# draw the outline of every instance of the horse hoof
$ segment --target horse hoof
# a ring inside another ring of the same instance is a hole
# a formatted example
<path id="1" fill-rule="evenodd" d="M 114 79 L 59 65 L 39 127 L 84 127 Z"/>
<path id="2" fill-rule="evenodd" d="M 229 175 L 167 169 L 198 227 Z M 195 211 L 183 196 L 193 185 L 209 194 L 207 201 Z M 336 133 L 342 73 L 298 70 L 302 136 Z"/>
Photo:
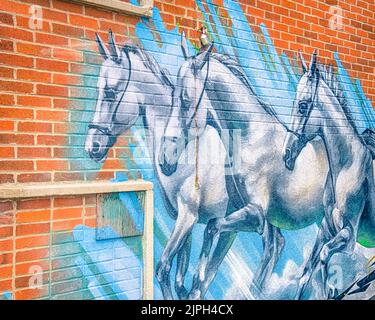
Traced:
<path id="1" fill-rule="evenodd" d="M 202 299 L 200 297 L 200 290 L 195 290 L 191 292 L 188 297 L 188 300 L 198 300 Z"/>

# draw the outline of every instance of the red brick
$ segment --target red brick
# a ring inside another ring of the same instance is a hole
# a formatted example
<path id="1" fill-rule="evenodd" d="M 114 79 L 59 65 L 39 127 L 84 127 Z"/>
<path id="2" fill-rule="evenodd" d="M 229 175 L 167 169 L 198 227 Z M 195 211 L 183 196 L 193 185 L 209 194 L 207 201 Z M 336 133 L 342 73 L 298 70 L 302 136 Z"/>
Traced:
<path id="1" fill-rule="evenodd" d="M 82 62 L 83 60 L 83 53 L 79 51 L 74 50 L 70 50 L 58 48 L 54 48 L 53 51 L 53 57 L 58 59 L 72 61 L 77 61 Z"/>
<path id="2" fill-rule="evenodd" d="M 1 266 L 0 269 L 0 279 L 4 279 L 11 278 L 13 274 L 13 266 Z"/>
<path id="3" fill-rule="evenodd" d="M 23 183 L 42 182 L 48 182 L 52 181 L 51 174 L 52 173 L 24 173 L 17 175 L 17 182 L 19 183 Z"/>
<path id="4" fill-rule="evenodd" d="M 83 216 L 83 208 L 66 208 L 62 209 L 55 209 L 53 212 L 53 219 L 55 220 L 68 219 L 81 218 L 79 217 Z"/>
<path id="5" fill-rule="evenodd" d="M 1 10 L 5 12 L 10 12 L 26 15 L 30 14 L 29 13 L 29 5 L 26 4 L 13 1 L 5 0 L 1 0 Z"/>
<path id="6" fill-rule="evenodd" d="M 3 158 L 14 158 L 15 154 L 14 149 L 13 147 L 6 147 L 0 146 L 0 157 Z"/>
<path id="7" fill-rule="evenodd" d="M 81 27 L 86 27 L 97 30 L 99 26 L 97 19 L 76 15 L 70 14 L 69 19 L 70 24 L 75 25 Z"/>
<path id="8" fill-rule="evenodd" d="M 35 122 L 20 122 L 18 125 L 18 130 L 24 132 L 51 132 L 52 130 L 52 124 L 48 123 L 41 122 L 37 122 L 33 121 Z"/>
<path id="9" fill-rule="evenodd" d="M 4 200 L 6 201 L 0 201 L 0 213 L 2 213 L 13 210 L 13 201 L 9 200 Z"/>
<path id="10" fill-rule="evenodd" d="M 29 275 L 30 273 L 31 268 L 35 267 L 36 265 L 43 271 L 48 271 L 49 269 L 49 261 L 47 260 L 38 261 L 38 263 L 33 262 L 29 262 L 16 264 L 15 269 L 15 273 L 17 276 L 24 275 Z"/>
<path id="11" fill-rule="evenodd" d="M 9 252 L 13 250 L 13 240 L 12 238 L 8 238 L 0 241 L 0 252 Z M 0 273 L 0 278 L 1 276 L 1 271 Z"/>
<path id="12" fill-rule="evenodd" d="M 78 180 L 82 180 L 83 176 L 83 174 L 82 173 L 74 172 L 56 172 L 54 175 L 54 181 L 58 182 L 59 181 L 69 181 Z"/>
<path id="13" fill-rule="evenodd" d="M 82 197 L 60 197 L 54 199 L 54 207 L 68 207 L 81 206 L 83 205 L 83 201 Z"/>
<path id="14" fill-rule="evenodd" d="M 44 221 L 49 221 L 51 211 L 49 210 L 36 210 L 38 211 L 33 211 L 17 212 L 16 215 L 16 222 L 19 223 L 39 222 Z"/>
<path id="15" fill-rule="evenodd" d="M 36 33 L 36 42 L 45 44 L 53 46 L 64 46 L 62 47 L 68 46 L 69 42 L 69 38 L 65 37 L 58 36 L 54 34 L 53 35 L 49 34 L 41 33 Z"/>
<path id="16" fill-rule="evenodd" d="M 61 10 L 64 12 L 68 12 L 81 13 L 82 15 L 83 11 L 83 6 L 77 4 L 65 2 L 59 1 L 53 1 L 52 6 L 53 4 L 53 8 Z"/>
<path id="17" fill-rule="evenodd" d="M 68 12 L 69 11 L 64 12 L 43 8 L 43 19 L 54 21 L 63 22 L 67 22 L 68 18 L 68 16 L 66 12 Z"/>
<path id="18" fill-rule="evenodd" d="M 51 200 L 48 198 L 43 198 L 39 199 L 31 199 L 21 200 L 17 202 L 17 210 L 23 210 L 38 209 L 42 209 L 49 208 L 51 205 Z"/>
<path id="19" fill-rule="evenodd" d="M 0 131 L 13 131 L 14 129 L 14 122 L 12 121 L 4 120 L 0 120 Z"/>
<path id="20" fill-rule="evenodd" d="M 51 98 L 47 97 L 29 96 L 31 95 L 26 96 L 18 95 L 17 98 L 17 105 L 24 106 L 39 108 L 40 107 L 47 108 L 51 107 Z"/>
<path id="21" fill-rule="evenodd" d="M 3 133 L 1 134 L 0 135 L 0 143 L 7 144 L 27 145 L 33 145 L 34 143 L 34 138 L 32 135 L 20 134 L 7 134 Z"/>
<path id="22" fill-rule="evenodd" d="M 9 25 L 13 25 L 14 23 L 13 16 L 10 14 L 2 12 L 1 14 L 0 12 L 0 23 Z"/>
<path id="23" fill-rule="evenodd" d="M 0 160 L 0 171 L 28 171 L 33 170 L 34 166 L 33 162 L 32 161 L 14 160 L 10 161 Z"/>
<path id="24" fill-rule="evenodd" d="M 0 90 L 3 91 L 13 92 L 26 93 L 32 93 L 33 91 L 33 84 L 31 83 L 22 82 L 18 81 L 8 81 L 0 80 Z"/>
<path id="25" fill-rule="evenodd" d="M 16 238 L 16 249 L 25 249 L 29 248 L 40 247 L 49 245 L 50 237 L 49 235 L 39 235 L 37 236 L 33 236 L 22 238 Z"/>
<path id="26" fill-rule="evenodd" d="M 63 231 L 67 230 L 71 230 L 73 229 L 78 225 L 83 224 L 83 219 L 75 219 L 73 220 L 68 220 L 54 221 L 52 225 L 52 228 L 53 232 Z"/>
<path id="27" fill-rule="evenodd" d="M 13 226 L 0 226 L 0 238 L 7 238 L 13 236 Z"/>
<path id="28" fill-rule="evenodd" d="M 68 72 L 69 70 L 69 64 L 65 62 L 53 60 L 41 59 L 36 59 L 36 68 L 39 70 L 46 70 L 58 72 Z"/>
<path id="29" fill-rule="evenodd" d="M 13 254 L 11 253 L 1 253 L 1 250 L 0 253 L 0 265 L 4 265 L 11 264 L 13 263 L 12 257 L 13 259 Z"/>
<path id="30" fill-rule="evenodd" d="M 60 160 L 52 160 L 46 161 L 38 160 L 37 163 L 37 170 L 46 171 L 64 171 L 68 170 L 68 164 L 66 161 Z"/>
<path id="31" fill-rule="evenodd" d="M 18 147 L 17 153 L 17 157 L 21 159 L 24 158 L 50 158 L 52 154 L 52 150 L 51 148 L 41 147 Z"/>
<path id="32" fill-rule="evenodd" d="M 38 263 L 40 259 L 43 259 L 48 257 L 48 249 L 44 248 L 39 248 L 41 249 L 35 249 L 19 251 L 16 254 L 16 262 L 34 261 L 38 261 Z"/>
<path id="33" fill-rule="evenodd" d="M 64 97 L 68 95 L 68 88 L 63 86 L 46 85 L 42 84 L 36 84 L 36 93 L 39 95 L 56 96 L 60 96 Z"/>
<path id="34" fill-rule="evenodd" d="M 18 29 L 13 27 L 9 27 L 3 26 L 0 29 L 0 37 L 8 38 L 12 39 L 16 39 L 21 40 L 33 42 L 33 36 L 32 32 L 22 29 Z"/>
<path id="35" fill-rule="evenodd" d="M 54 146 L 59 145 L 66 145 L 68 140 L 69 139 L 65 136 L 49 135 L 38 135 L 37 138 L 37 144 L 40 145 L 50 145 Z"/>
<path id="36" fill-rule="evenodd" d="M 24 29 L 30 30 L 30 19 L 29 17 L 17 16 L 16 19 L 16 23 L 17 27 Z M 51 31 L 49 22 L 43 19 L 39 22 L 37 29 L 40 31 L 46 32 L 50 32 Z"/>
<path id="37" fill-rule="evenodd" d="M 18 70 L 17 71 L 17 79 L 26 80 L 28 80 L 34 82 L 39 82 L 50 83 L 51 81 L 51 75 L 50 73 L 37 71 L 24 69 L 20 69 Z"/>
<path id="38" fill-rule="evenodd" d="M 35 60 L 31 57 L 21 56 L 19 55 L 2 53 L 0 55 L 0 64 L 2 64 L 20 67 L 33 67 L 34 61 Z"/>
<path id="39" fill-rule="evenodd" d="M 8 280 L 4 280 L 0 281 L 0 292 L 2 292 L 11 291 L 12 289 L 12 279 Z"/>
<path id="40" fill-rule="evenodd" d="M 14 42 L 11 40 L 0 39 L 0 50 L 5 51 L 14 51 Z"/>
<path id="41" fill-rule="evenodd" d="M 36 114 L 36 119 L 40 120 L 57 121 L 67 121 L 68 119 L 68 112 L 66 111 L 60 111 L 56 110 L 50 111 L 42 110 L 38 110 Z"/>
<path id="42" fill-rule="evenodd" d="M 57 73 L 53 75 L 53 83 L 57 84 L 66 85 L 72 85 L 83 84 L 82 81 L 82 76 L 78 76 L 69 74 L 57 74 Z"/>
<path id="43" fill-rule="evenodd" d="M 16 236 L 22 236 L 39 234 L 48 233 L 50 232 L 50 224 L 49 222 L 47 223 L 39 223 L 27 224 L 17 225 L 16 228 Z"/>
<path id="44" fill-rule="evenodd" d="M 84 36 L 84 29 L 82 28 L 74 27 L 66 25 L 59 24 L 53 23 L 52 25 L 53 29 L 52 29 L 54 33 L 70 37 L 75 37 L 80 38 Z"/>
<path id="45" fill-rule="evenodd" d="M 8 94 L 1 94 L 0 97 L 0 105 L 7 105 L 9 106 L 14 104 L 15 98 L 14 100 L 14 95 Z M 2 109 L 1 107 L 0 110 Z"/>
<path id="46" fill-rule="evenodd" d="M 5 67 L 0 67 L 0 77 L 5 78 L 13 78 L 14 76 L 13 69 Z"/>

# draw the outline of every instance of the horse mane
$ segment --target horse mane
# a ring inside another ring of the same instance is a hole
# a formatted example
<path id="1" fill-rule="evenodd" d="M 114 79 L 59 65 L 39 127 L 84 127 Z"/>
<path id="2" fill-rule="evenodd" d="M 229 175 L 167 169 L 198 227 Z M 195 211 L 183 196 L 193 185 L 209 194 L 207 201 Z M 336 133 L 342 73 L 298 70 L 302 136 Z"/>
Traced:
<path id="1" fill-rule="evenodd" d="M 227 67 L 232 73 L 234 75 L 239 79 L 256 98 L 258 102 L 262 105 L 266 112 L 275 118 L 281 123 L 284 124 L 279 119 L 273 107 L 269 105 L 260 97 L 256 94 L 254 90 L 240 64 L 233 58 L 226 54 L 215 53 L 211 53 L 211 57 L 215 59 Z"/>
<path id="2" fill-rule="evenodd" d="M 334 95 L 337 99 L 345 114 L 352 127 L 356 130 L 356 125 L 351 111 L 348 105 L 347 100 L 344 94 L 344 91 L 341 85 L 336 74 L 334 74 L 333 67 L 332 65 L 328 65 L 318 64 L 319 74 L 324 81 L 331 90 Z"/>
<path id="3" fill-rule="evenodd" d="M 174 86 L 170 78 L 171 78 L 170 74 L 167 69 L 163 68 L 160 67 L 160 66 L 154 57 L 148 52 L 144 49 L 134 45 L 130 45 L 128 44 L 123 47 L 123 51 L 131 52 L 137 55 L 143 62 L 148 69 L 150 69 L 153 74 L 160 79 L 160 80 L 163 84 L 172 88 L 174 88 Z"/>

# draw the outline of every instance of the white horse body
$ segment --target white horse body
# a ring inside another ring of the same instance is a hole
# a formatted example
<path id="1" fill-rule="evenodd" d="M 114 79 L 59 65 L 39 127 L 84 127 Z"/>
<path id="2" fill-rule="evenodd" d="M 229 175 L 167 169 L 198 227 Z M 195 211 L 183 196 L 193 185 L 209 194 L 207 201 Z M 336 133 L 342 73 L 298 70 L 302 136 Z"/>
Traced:
<path id="1" fill-rule="evenodd" d="M 210 81 L 214 85 L 209 90 L 210 101 L 217 115 L 217 120 L 225 119 L 224 113 L 228 111 L 223 109 L 221 101 L 225 99 L 225 95 L 230 94 L 231 114 L 231 122 L 241 122 L 245 133 L 242 138 L 241 145 L 241 167 L 238 176 L 245 181 L 246 192 L 251 202 L 261 206 L 266 214 L 266 218 L 275 226 L 285 229 L 300 229 L 318 221 L 324 216 L 323 197 L 323 192 L 328 170 L 328 165 L 323 144 L 319 141 L 315 141 L 304 149 L 297 161 L 294 170 L 290 171 L 285 167 L 282 154 L 285 136 L 287 132 L 286 128 L 271 115 L 267 113 L 254 95 L 250 94 L 249 90 L 238 77 L 233 74 L 225 65 L 212 58 L 210 65 Z M 229 124 L 221 123 L 224 127 Z"/>
<path id="2" fill-rule="evenodd" d="M 226 152 L 222 142 L 216 130 L 209 127 L 203 132 L 197 150 L 194 142 L 188 142 L 176 170 L 176 174 L 171 177 L 164 175 L 161 171 L 159 164 L 159 155 L 162 134 L 167 123 L 172 104 L 171 97 L 173 89 L 167 75 L 160 68 L 151 56 L 137 47 L 126 47 L 122 50 L 118 49 L 110 31 L 110 52 L 97 34 L 97 39 L 99 50 L 105 61 L 102 66 L 98 81 L 98 96 L 96 110 L 86 138 L 85 149 L 93 160 L 103 162 L 106 158 L 109 148 L 113 146 L 120 135 L 135 124 L 139 116 L 143 116 L 144 123 L 148 130 L 146 136 L 148 150 L 153 159 L 153 166 L 165 198 L 165 202 L 168 212 L 176 220 L 186 220 L 191 217 L 198 222 L 205 223 L 213 217 L 222 217 L 226 214 L 228 198 L 225 181 L 225 162 Z M 191 235 L 191 230 L 186 233 L 182 232 L 176 227 L 170 236 L 162 259 L 167 255 L 169 259 L 173 259 L 176 254 L 180 254 L 175 286 L 179 297 L 184 290 L 183 286 L 184 278 L 189 263 L 190 247 L 187 240 Z M 160 280 L 164 298 L 172 298 L 172 293 L 170 288 L 168 271 L 168 279 Z M 203 149 L 210 145 L 215 145 L 215 152 L 209 154 Z M 196 190 L 196 168 L 198 171 L 200 188 Z M 196 159 L 196 152 L 199 153 L 199 162 L 197 166 L 192 159 Z M 179 245 L 174 247 L 170 252 L 170 246 L 176 244 L 177 241 Z M 181 233 L 184 237 L 177 240 Z M 184 226 L 180 222 L 177 226 Z"/>

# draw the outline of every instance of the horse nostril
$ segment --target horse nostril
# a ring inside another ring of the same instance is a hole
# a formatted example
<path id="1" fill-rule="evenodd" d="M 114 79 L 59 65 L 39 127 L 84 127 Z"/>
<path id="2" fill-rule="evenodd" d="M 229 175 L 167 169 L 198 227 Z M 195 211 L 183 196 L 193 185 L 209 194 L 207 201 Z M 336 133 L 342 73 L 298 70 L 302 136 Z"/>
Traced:
<path id="1" fill-rule="evenodd" d="M 97 142 L 93 142 L 92 152 L 94 153 L 98 153 L 100 149 L 100 144 Z"/>

